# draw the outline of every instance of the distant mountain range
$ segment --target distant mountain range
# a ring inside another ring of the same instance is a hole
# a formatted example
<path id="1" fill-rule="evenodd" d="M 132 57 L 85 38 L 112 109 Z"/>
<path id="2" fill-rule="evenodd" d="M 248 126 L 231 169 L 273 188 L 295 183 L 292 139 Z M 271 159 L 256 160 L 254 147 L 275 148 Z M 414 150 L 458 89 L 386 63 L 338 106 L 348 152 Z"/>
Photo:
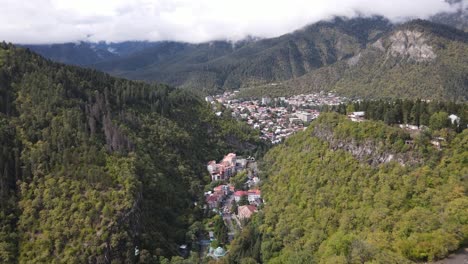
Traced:
<path id="1" fill-rule="evenodd" d="M 215 41 L 207 43 L 195 44 L 168 41 L 160 42 L 89 43 L 42 45 L 25 45 L 29 48 L 53 60 L 98 69 L 120 77 L 138 80 L 163 82 L 174 86 L 195 89 L 210 93 L 223 90 L 241 88 L 245 96 L 257 96 L 267 94 L 280 95 L 321 90 L 334 90 L 345 95 L 364 97 L 420 97 L 430 99 L 449 99 L 466 100 L 468 92 L 468 32 L 426 21 L 416 20 L 397 26 L 382 17 L 367 18 L 336 18 L 330 21 L 320 22 L 277 38 L 263 39 L 250 38 L 240 42 Z M 460 12 L 436 15 L 433 20 L 466 30 L 466 11 L 461 2 L 454 1 L 453 5 L 460 4 Z"/>

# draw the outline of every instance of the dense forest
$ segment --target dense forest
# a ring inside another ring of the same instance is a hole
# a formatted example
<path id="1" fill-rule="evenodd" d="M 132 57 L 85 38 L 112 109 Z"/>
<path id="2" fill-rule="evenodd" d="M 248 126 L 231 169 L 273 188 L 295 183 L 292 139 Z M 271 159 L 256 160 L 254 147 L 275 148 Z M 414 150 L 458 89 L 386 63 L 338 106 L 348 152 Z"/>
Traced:
<path id="1" fill-rule="evenodd" d="M 350 114 L 355 111 L 361 111 L 365 112 L 365 118 L 371 120 L 377 120 L 384 121 L 387 125 L 402 124 L 407 124 L 416 126 L 421 128 L 428 127 L 437 130 L 444 128 L 451 128 L 456 132 L 460 132 L 467 128 L 468 122 L 468 104 L 464 103 L 460 103 L 439 101 L 427 101 L 406 99 L 404 100 L 398 99 L 396 100 L 360 100 L 330 107 L 326 106 L 322 107 L 321 110 L 328 111 L 335 111 L 343 115 Z M 449 119 L 450 114 L 456 116 L 453 122 Z"/>
<path id="2" fill-rule="evenodd" d="M 432 130 L 411 134 L 401 129 L 389 126 L 381 121 L 352 122 L 337 113 L 327 113 L 320 116 L 308 129 L 293 136 L 267 153 L 262 164 L 263 173 L 267 178 L 262 187 L 265 203 L 264 211 L 258 214 L 233 242 L 226 263 L 405 263 L 436 260 L 468 243 L 468 200 L 467 196 L 468 154 L 468 129 L 457 134 L 453 129 Z M 441 149 L 431 143 L 434 137 L 443 138 L 444 143 Z"/>
<path id="3" fill-rule="evenodd" d="M 158 258 L 179 255 L 177 244 L 192 242 L 187 234 L 190 226 L 201 217 L 201 194 L 207 181 L 204 163 L 208 160 L 218 159 L 229 150 L 252 155 L 264 146 L 258 139 L 257 133 L 227 117 L 216 117 L 209 106 L 191 93 L 163 85 L 129 81 L 111 77 L 107 74 L 51 62 L 27 50 L 3 43 L 0 49 L 0 263 L 131 263 L 138 260 L 142 263 L 158 263 Z"/>

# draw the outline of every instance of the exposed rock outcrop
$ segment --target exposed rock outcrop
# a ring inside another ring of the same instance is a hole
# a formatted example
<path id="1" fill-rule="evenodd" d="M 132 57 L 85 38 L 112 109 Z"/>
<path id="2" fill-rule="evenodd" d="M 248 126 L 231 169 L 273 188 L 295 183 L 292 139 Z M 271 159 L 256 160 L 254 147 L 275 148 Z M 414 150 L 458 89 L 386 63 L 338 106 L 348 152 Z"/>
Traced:
<path id="1" fill-rule="evenodd" d="M 329 147 L 334 150 L 343 150 L 350 153 L 354 157 L 360 161 L 375 166 L 393 161 L 397 162 L 403 166 L 411 165 L 415 165 L 423 162 L 423 159 L 413 151 L 403 152 L 397 153 L 386 147 L 384 143 L 377 140 L 367 139 L 362 141 L 358 141 L 352 138 L 346 139 L 337 138 L 334 134 L 332 129 L 328 127 L 318 126 L 313 129 L 312 135 L 320 139 L 329 143 Z"/>
<path id="2" fill-rule="evenodd" d="M 426 39 L 423 33 L 418 31 L 404 30 L 400 30 L 393 34 L 390 38 L 391 44 L 389 50 L 390 55 L 395 56 L 393 57 L 402 56 L 407 57 L 412 60 L 419 62 L 431 61 L 437 58 L 437 56 L 433 50 L 433 47 L 428 44 Z"/>

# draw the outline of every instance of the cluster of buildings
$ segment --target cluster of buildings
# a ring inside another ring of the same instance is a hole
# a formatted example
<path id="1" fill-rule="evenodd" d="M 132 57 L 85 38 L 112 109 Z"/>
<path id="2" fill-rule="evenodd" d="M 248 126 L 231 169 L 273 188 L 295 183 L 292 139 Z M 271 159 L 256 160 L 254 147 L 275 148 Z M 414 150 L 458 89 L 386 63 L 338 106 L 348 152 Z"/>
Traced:
<path id="1" fill-rule="evenodd" d="M 222 104 L 227 108 L 231 109 L 233 117 L 246 122 L 252 127 L 261 131 L 261 138 L 269 141 L 274 144 L 279 143 L 286 138 L 298 131 L 304 130 L 308 123 L 312 121 L 318 117 L 320 113 L 318 110 L 313 110 L 325 105 L 337 105 L 347 100 L 332 93 L 325 93 L 303 94 L 290 97 L 280 97 L 276 98 L 264 97 L 258 100 L 248 100 L 234 99 L 238 91 L 234 92 L 226 92 L 221 95 L 205 97 L 206 101 L 211 103 L 218 102 Z"/>
<path id="2" fill-rule="evenodd" d="M 262 203 L 261 196 L 261 190 L 255 189 L 254 190 L 242 191 L 238 191 L 234 192 L 234 198 L 236 202 L 239 202 L 242 198 L 244 196 L 246 197 L 250 204 L 260 205 Z"/>
<path id="3" fill-rule="evenodd" d="M 219 185 L 213 189 L 213 191 L 206 192 L 205 195 L 206 203 L 209 209 L 215 209 L 219 207 L 223 200 L 234 192 L 234 186 L 230 185 Z"/>
<path id="4" fill-rule="evenodd" d="M 207 167 L 211 177 L 212 181 L 227 180 L 231 177 L 235 175 L 239 171 L 241 171 L 245 169 L 247 165 L 247 159 L 237 158 L 236 153 L 230 153 L 224 157 L 222 161 L 218 163 L 214 160 L 208 162 Z"/>
<path id="5" fill-rule="evenodd" d="M 220 208 L 223 203 L 230 198 L 238 203 L 244 198 L 248 200 L 249 204 L 245 205 L 239 206 L 237 216 L 240 220 L 245 219 L 249 219 L 253 213 L 258 212 L 257 207 L 261 205 L 263 201 L 261 197 L 261 190 L 257 189 L 254 189 L 246 191 L 238 190 L 236 191 L 232 185 L 219 185 L 213 189 L 213 191 L 206 192 L 205 195 L 206 203 L 209 209 L 216 209 Z M 230 213 L 230 208 L 224 208 L 223 212 Z M 226 203 L 230 206 L 231 206 L 231 203 Z"/>
<path id="6" fill-rule="evenodd" d="M 299 107 L 311 108 L 324 105 L 338 105 L 342 103 L 348 99 L 344 97 L 340 97 L 333 93 L 319 92 L 321 93 L 306 94 L 302 94 L 293 96 L 289 98 L 285 98 L 285 100 L 289 105 Z"/>
<path id="7" fill-rule="evenodd" d="M 221 180 L 226 182 L 239 171 L 247 170 L 247 177 L 248 176 L 243 186 L 244 190 L 236 190 L 232 184 L 221 184 L 215 187 L 211 190 L 205 193 L 205 198 L 206 204 L 209 209 L 220 209 L 219 212 L 230 214 L 231 213 L 231 208 L 234 202 L 242 205 L 238 207 L 237 219 L 243 219 L 250 218 L 253 213 L 257 212 L 257 207 L 263 203 L 261 192 L 258 188 L 260 181 L 257 175 L 256 167 L 256 163 L 254 159 L 250 157 L 246 159 L 238 158 L 235 153 L 229 153 L 218 163 L 215 161 L 208 162 L 207 169 L 211 176 L 212 181 L 216 181 Z"/>
<path id="8" fill-rule="evenodd" d="M 219 185 L 212 190 L 214 191 L 209 191 L 205 193 L 205 197 L 207 205 L 209 209 L 215 209 L 219 208 L 223 201 L 232 196 L 237 203 L 245 196 L 245 197 L 251 205 L 258 206 L 262 204 L 263 202 L 261 198 L 261 190 L 257 189 L 253 189 L 246 191 L 238 190 L 236 191 L 232 185 Z"/>

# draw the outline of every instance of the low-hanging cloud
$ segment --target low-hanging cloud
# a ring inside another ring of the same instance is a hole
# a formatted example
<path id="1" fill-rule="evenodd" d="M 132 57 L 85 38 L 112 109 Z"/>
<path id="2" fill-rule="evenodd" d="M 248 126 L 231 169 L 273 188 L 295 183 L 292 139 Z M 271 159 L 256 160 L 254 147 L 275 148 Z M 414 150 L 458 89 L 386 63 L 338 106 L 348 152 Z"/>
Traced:
<path id="1" fill-rule="evenodd" d="M 442 0 L 238 0 L 91 0 L 0 0 L 0 40 L 17 43 L 56 43 L 80 41 L 104 41 L 147 40 L 151 41 L 168 40 L 191 42 L 195 43 L 222 39 L 239 40 L 247 36 L 274 37 L 293 31 L 311 23 L 337 16 L 353 17 L 359 14 L 367 16 L 376 15 L 384 16 L 393 21 L 402 21 L 412 18 L 426 18 L 440 12 L 454 12 L 457 6 L 452 6 Z M 460 5 L 468 5 L 468 0 L 463 0 Z"/>

